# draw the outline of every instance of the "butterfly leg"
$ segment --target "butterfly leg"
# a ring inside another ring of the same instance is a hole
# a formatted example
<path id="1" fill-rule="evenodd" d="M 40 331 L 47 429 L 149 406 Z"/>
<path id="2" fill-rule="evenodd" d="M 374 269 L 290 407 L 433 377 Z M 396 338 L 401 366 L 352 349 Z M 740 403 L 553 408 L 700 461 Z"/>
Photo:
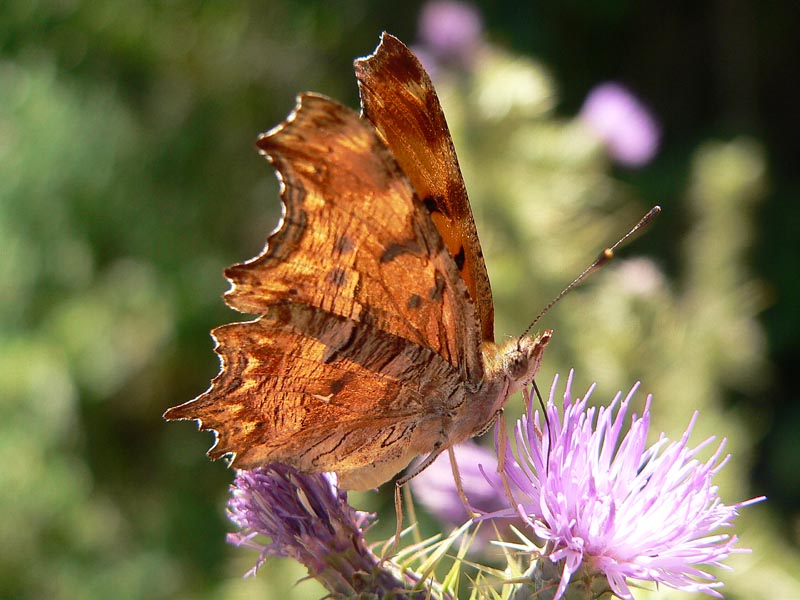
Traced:
<path id="1" fill-rule="evenodd" d="M 470 518 L 474 518 L 480 515 L 472 508 L 466 495 L 464 490 L 453 447 L 449 445 L 448 451 L 452 473 L 458 494 L 461 501 Z"/>
<path id="2" fill-rule="evenodd" d="M 500 418 L 498 425 L 498 431 L 497 433 L 499 442 L 498 444 L 498 465 L 497 470 L 501 477 L 505 493 L 512 506 L 516 506 L 516 502 L 512 494 L 505 469 L 505 458 L 508 445 L 507 438 L 506 423 L 504 418 Z M 499 412 L 498 413 L 502 412 L 502 408 Z"/>
<path id="3" fill-rule="evenodd" d="M 500 475 L 506 495 L 513 507 L 516 503 L 510 489 L 505 470 L 505 459 L 507 448 L 507 438 L 506 423 L 503 417 L 503 408 L 497 410 L 492 418 L 476 435 L 476 437 L 484 434 L 497 422 L 498 428 L 496 443 L 498 450 L 498 462 L 497 471 Z M 456 483 L 461 483 L 458 479 Z"/>
<path id="4" fill-rule="evenodd" d="M 401 491 L 402 487 L 433 463 L 443 450 L 443 441 L 439 439 L 434 446 L 433 450 L 426 456 L 424 460 L 411 471 L 400 478 L 396 481 L 394 497 L 397 525 L 394 538 L 390 550 L 390 555 L 395 553 L 399 545 L 403 522 L 403 513 Z"/>
<path id="5" fill-rule="evenodd" d="M 403 520 L 403 510 L 401 492 L 401 484 L 399 480 L 395 483 L 394 500 L 396 516 L 396 528 L 394 537 L 390 547 L 389 548 L 388 556 L 392 556 L 395 555 L 398 549 L 402 530 Z"/>

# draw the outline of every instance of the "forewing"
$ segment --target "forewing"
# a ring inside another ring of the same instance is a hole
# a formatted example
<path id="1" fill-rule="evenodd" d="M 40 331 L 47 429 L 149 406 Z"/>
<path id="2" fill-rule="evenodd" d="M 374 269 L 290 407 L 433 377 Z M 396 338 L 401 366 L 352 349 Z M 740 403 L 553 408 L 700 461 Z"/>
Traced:
<path id="1" fill-rule="evenodd" d="M 430 217 L 422 207 L 408 179 L 369 123 L 361 120 L 355 112 L 323 96 L 305 93 L 286 122 L 258 139 L 257 146 L 275 166 L 280 177 L 284 217 L 260 256 L 225 270 L 234 287 L 225 296 L 229 305 L 245 313 L 262 314 L 272 305 L 285 300 L 301 303 L 371 326 L 430 349 L 461 371 L 466 380 L 476 382 L 483 376 L 479 327 L 469 292 Z"/>
<path id="2" fill-rule="evenodd" d="M 355 61 L 355 69 L 359 84 L 363 116 L 372 123 L 423 201 L 456 264 L 476 306 L 483 340 L 494 341 L 493 306 L 490 284 L 465 186 L 447 124 L 438 98 L 429 76 L 413 53 L 400 40 L 384 32 L 381 41 L 374 54 Z"/>

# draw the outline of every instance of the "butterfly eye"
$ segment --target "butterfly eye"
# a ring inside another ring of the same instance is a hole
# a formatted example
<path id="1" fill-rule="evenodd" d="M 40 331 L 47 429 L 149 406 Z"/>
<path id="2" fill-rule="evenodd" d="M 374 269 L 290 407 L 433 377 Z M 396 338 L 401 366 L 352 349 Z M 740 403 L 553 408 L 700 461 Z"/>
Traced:
<path id="1" fill-rule="evenodd" d="M 507 378 L 512 382 L 511 389 L 516 390 L 520 386 L 530 382 L 536 374 L 540 366 L 543 352 L 552 337 L 552 330 L 547 330 L 540 335 L 534 337 L 526 335 L 516 339 L 511 338 L 501 350 L 503 369 Z"/>
<path id="2" fill-rule="evenodd" d="M 513 381 L 518 381 L 524 378 L 528 372 L 529 357 L 518 345 L 505 353 L 504 358 L 504 369 L 508 376 Z"/>

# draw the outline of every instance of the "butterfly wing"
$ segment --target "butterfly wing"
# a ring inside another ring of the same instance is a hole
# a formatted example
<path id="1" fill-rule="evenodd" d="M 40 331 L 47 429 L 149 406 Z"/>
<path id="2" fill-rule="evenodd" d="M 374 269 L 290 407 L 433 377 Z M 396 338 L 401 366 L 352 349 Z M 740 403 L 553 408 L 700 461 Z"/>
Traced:
<path id="1" fill-rule="evenodd" d="M 210 456 L 234 453 L 234 466 L 250 467 L 272 461 L 287 462 L 305 471 L 336 470 L 352 488 L 380 484 L 421 452 L 429 452 L 442 437 L 443 421 L 462 400 L 464 383 L 478 384 L 484 376 L 478 321 L 466 287 L 437 230 L 406 177 L 372 127 L 351 110 L 325 97 L 306 93 L 285 123 L 258 139 L 258 147 L 274 163 L 279 175 L 285 215 L 260 256 L 225 270 L 232 285 L 225 302 L 243 312 L 260 315 L 258 320 L 215 329 L 223 369 L 205 394 L 164 414 L 167 419 L 199 419 L 201 428 L 216 430 L 218 437 Z"/>
<path id="2" fill-rule="evenodd" d="M 273 305 L 256 321 L 222 326 L 212 332 L 224 367 L 207 392 L 189 403 L 170 409 L 165 416 L 170 419 L 200 419 L 202 429 L 217 431 L 217 441 L 208 454 L 215 459 L 233 452 L 233 467 L 250 468 L 273 462 L 287 463 L 305 472 L 336 471 L 343 489 L 367 489 L 378 486 L 408 464 L 414 456 L 431 451 L 432 439 L 440 439 L 445 417 L 464 400 L 455 369 L 433 351 L 367 325 L 302 304 L 289 302 Z"/>
<path id="3" fill-rule="evenodd" d="M 224 299 L 232 307 L 245 313 L 262 314 L 267 307 L 281 300 L 298 302 L 370 325 L 435 351 L 473 382 L 482 379 L 482 367 L 477 319 L 466 287 L 427 212 L 422 210 L 409 181 L 369 124 L 360 119 L 355 112 L 321 95 L 303 94 L 296 109 L 284 124 L 259 138 L 257 146 L 274 164 L 280 177 L 284 207 L 283 221 L 270 237 L 263 253 L 248 262 L 230 267 L 225 273 L 233 286 Z"/>
<path id="4" fill-rule="evenodd" d="M 354 61 L 360 91 L 363 117 L 372 123 L 423 201 L 455 262 L 475 304 L 480 322 L 482 340 L 494 341 L 493 304 L 490 285 L 465 186 L 443 111 L 430 78 L 415 55 L 398 39 L 384 32 L 380 44 L 373 55 Z"/>

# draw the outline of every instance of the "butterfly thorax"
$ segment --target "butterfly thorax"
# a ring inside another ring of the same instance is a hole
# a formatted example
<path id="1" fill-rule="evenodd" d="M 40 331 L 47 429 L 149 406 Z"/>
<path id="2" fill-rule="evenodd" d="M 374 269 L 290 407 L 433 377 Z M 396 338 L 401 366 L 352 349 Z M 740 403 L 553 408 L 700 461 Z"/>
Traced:
<path id="1" fill-rule="evenodd" d="M 485 376 L 478 388 L 467 395 L 457 417 L 453 421 L 454 426 L 448 437 L 449 444 L 455 444 L 485 432 L 493 423 L 498 413 L 504 406 L 509 396 L 531 381 L 539 369 L 544 351 L 552 336 L 552 331 L 548 330 L 539 335 L 511 338 L 501 345 L 486 341 L 482 348 Z"/>

